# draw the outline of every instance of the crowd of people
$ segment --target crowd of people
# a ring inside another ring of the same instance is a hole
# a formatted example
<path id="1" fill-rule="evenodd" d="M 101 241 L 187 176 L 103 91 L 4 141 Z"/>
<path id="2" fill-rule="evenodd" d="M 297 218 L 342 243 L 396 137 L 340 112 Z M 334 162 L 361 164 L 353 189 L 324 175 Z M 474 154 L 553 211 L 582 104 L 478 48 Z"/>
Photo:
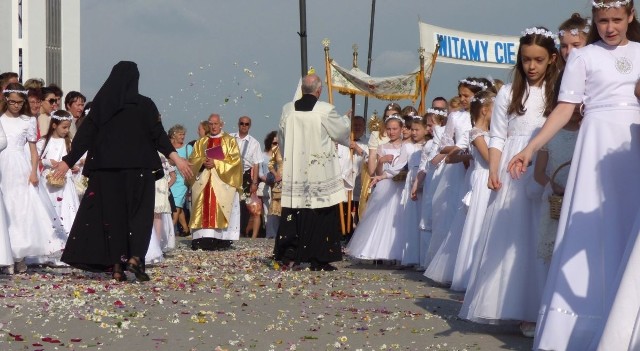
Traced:
<path id="1" fill-rule="evenodd" d="M 471 76 L 459 80 L 456 98 L 437 97 L 423 115 L 413 107 L 389 103 L 380 118 L 365 119 L 350 112 L 341 117 L 332 105 L 321 101 L 322 80 L 314 74 L 303 77 L 300 98 L 284 106 L 278 130 L 267 133 L 262 144 L 250 134 L 251 117 L 240 116 L 235 134 L 224 132 L 224 119 L 216 112 L 197 125 L 198 139 L 185 143 L 186 127 L 175 124 L 166 133 L 154 103 L 137 92 L 138 72 L 134 63 L 120 62 L 90 104 L 80 92 L 68 92 L 61 109 L 62 89 L 31 78 L 21 85 L 17 73 L 1 74 L 0 131 L 0 264 L 9 273 L 27 271 L 27 264 L 69 265 L 87 270 L 110 271 L 116 280 L 127 280 L 125 270 L 146 281 L 145 265 L 159 262 L 175 245 L 175 236 L 191 236 L 193 250 L 226 250 L 242 236 L 274 238 L 273 258 L 288 270 L 308 264 L 311 270 L 333 271 L 345 252 L 352 260 L 423 271 L 430 280 L 465 293 L 459 316 L 474 323 L 519 325 L 524 336 L 535 337 L 535 350 L 634 350 L 640 348 L 638 281 L 634 268 L 640 257 L 640 187 L 634 178 L 640 171 L 640 64 L 640 28 L 633 1 L 593 1 L 591 17 L 574 14 L 560 25 L 557 33 L 539 26 L 523 30 L 511 83 Z M 131 127 L 127 133 L 117 127 L 126 120 Z M 33 220 L 22 220 L 27 211 Z"/>

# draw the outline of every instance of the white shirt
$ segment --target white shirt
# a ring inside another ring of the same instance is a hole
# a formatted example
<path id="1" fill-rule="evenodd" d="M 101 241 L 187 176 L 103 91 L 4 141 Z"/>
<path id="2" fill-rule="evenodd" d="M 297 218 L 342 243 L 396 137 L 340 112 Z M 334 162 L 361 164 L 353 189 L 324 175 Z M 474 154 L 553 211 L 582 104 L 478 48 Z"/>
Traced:
<path id="1" fill-rule="evenodd" d="M 252 168 L 254 165 L 262 163 L 263 156 L 260 144 L 255 138 L 248 134 L 242 139 L 237 132 L 235 133 L 231 133 L 231 136 L 235 137 L 238 144 L 239 149 L 240 153 L 243 163 L 243 172 L 245 172 Z"/>

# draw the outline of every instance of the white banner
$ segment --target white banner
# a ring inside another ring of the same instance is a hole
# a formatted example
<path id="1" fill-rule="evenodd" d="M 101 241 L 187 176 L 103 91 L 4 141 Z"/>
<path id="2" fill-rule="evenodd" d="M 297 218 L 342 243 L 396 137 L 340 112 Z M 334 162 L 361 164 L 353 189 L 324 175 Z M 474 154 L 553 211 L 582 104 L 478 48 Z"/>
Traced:
<path id="1" fill-rule="evenodd" d="M 487 67 L 498 68 L 511 68 L 516 63 L 516 59 L 519 46 L 519 37 L 488 35 L 458 31 L 435 26 L 419 22 L 420 40 L 421 46 L 428 52 L 434 52 L 437 42 L 440 42 L 440 46 L 437 59 L 438 62 Z"/>

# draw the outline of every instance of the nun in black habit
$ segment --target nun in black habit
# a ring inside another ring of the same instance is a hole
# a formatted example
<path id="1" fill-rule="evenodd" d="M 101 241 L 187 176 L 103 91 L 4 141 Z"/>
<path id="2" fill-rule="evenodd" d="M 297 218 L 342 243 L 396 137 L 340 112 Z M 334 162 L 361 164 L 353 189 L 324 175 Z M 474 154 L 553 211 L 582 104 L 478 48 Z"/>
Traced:
<path id="1" fill-rule="evenodd" d="M 145 281 L 150 279 L 144 271 L 144 260 L 148 247 L 152 230 L 156 178 L 162 176 L 162 166 L 157 150 L 173 161 L 185 178 L 193 177 L 189 163 L 178 156 L 169 139 L 160 120 L 160 115 L 152 100 L 138 93 L 139 70 L 134 62 L 122 61 L 113 67 L 111 73 L 93 100 L 93 106 L 73 139 L 70 151 L 55 168 L 54 177 L 61 177 L 88 151 L 83 172 L 89 178 L 88 187 L 83 197 L 62 256 L 62 261 L 78 268 L 91 271 L 105 271 L 112 270 L 113 278 L 120 281 L 126 280 L 123 267 L 134 274 L 138 280 Z"/>

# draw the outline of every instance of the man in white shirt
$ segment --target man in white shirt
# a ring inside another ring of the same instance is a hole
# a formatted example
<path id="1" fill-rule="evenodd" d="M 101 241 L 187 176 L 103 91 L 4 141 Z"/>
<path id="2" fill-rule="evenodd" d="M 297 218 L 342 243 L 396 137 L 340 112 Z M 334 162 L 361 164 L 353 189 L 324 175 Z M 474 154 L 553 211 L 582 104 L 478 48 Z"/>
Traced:
<path id="1" fill-rule="evenodd" d="M 245 235 L 251 229 L 251 237 L 254 238 L 258 237 L 261 222 L 261 218 L 260 214 L 251 214 L 247 208 L 246 201 L 251 195 L 257 192 L 259 180 L 259 166 L 262 161 L 262 153 L 260 143 L 253 137 L 249 133 L 251 125 L 251 118 L 247 116 L 241 116 L 238 121 L 238 133 L 231 133 L 231 136 L 235 137 L 238 145 L 243 166 L 243 180 L 242 184 L 244 197 L 241 202 L 241 233 Z"/>

